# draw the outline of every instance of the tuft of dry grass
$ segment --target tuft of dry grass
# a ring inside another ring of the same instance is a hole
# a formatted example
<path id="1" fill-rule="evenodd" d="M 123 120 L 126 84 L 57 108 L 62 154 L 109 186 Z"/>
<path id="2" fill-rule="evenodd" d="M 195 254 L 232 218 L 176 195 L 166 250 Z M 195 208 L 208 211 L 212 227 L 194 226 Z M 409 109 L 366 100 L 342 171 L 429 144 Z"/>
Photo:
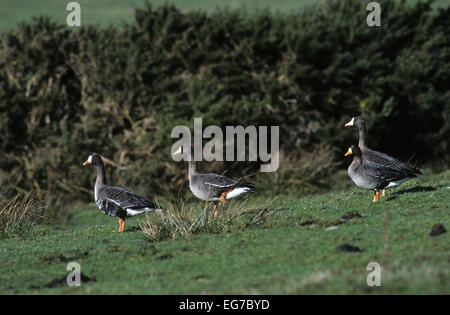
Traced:
<path id="1" fill-rule="evenodd" d="M 33 193 L 29 193 L 25 194 L 18 194 L 14 197 L 10 199 L 0 198 L 0 238 L 9 238 L 24 235 L 37 221 L 41 217 L 40 213 L 43 207 L 42 202 L 38 200 L 37 196 Z"/>
<path id="2" fill-rule="evenodd" d="M 256 226 L 262 223 L 277 210 L 274 206 L 275 200 L 266 201 L 262 204 L 249 204 L 248 199 L 240 201 L 231 201 L 220 207 L 218 216 L 214 218 L 214 205 L 210 202 L 206 202 L 194 204 L 186 204 L 182 201 L 178 203 L 168 203 L 165 210 L 154 213 L 146 214 L 145 219 L 140 222 L 140 227 L 143 232 L 155 241 L 159 241 L 167 239 L 185 239 L 202 233 L 222 234 L 252 226 Z"/>

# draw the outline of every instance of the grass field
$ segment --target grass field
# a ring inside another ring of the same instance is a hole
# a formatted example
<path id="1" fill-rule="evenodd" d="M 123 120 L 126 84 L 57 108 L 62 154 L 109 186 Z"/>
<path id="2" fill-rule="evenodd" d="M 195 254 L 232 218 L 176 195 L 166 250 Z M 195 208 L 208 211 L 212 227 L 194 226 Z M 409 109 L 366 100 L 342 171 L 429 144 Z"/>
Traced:
<path id="1" fill-rule="evenodd" d="M 188 239 L 167 240 L 154 242 L 139 230 L 137 219 L 128 220 L 124 233 L 111 233 L 111 229 L 117 228 L 117 219 L 104 216 L 93 204 L 79 209 L 67 226 L 37 226 L 25 237 L 2 240 L 0 244 L 0 294 L 34 293 L 57 294 L 116 294 L 120 293 L 171 294 L 288 294 L 311 293 L 366 293 L 375 294 L 398 293 L 450 293 L 450 240 L 448 232 L 434 237 L 428 235 L 435 224 L 442 224 L 447 230 L 450 226 L 450 171 L 437 175 L 428 174 L 388 192 L 388 197 L 374 204 L 371 193 L 354 187 L 316 196 L 285 196 L 278 199 L 273 207 L 276 211 L 260 225 L 234 229 L 224 234 L 200 234 Z M 80 263 L 83 278 L 81 287 L 69 287 L 65 284 L 67 264 L 73 261 Z M 368 262 L 377 262 L 382 266 L 381 287 L 370 287 L 366 285 Z M 345 244 L 357 247 L 360 251 L 341 251 L 336 248 Z M 255 205 L 263 203 L 263 198 L 256 195 L 250 201 Z"/>
<path id="2" fill-rule="evenodd" d="M 302 11 L 305 7 L 315 4 L 326 2 L 326 0 L 280 0 L 276 1 L 266 0 L 229 0 L 225 1 L 211 0 L 148 0 L 155 8 L 166 3 L 173 4 L 184 11 L 199 9 L 209 12 L 219 9 L 238 9 L 243 13 L 252 13 L 267 9 L 273 12 L 286 13 L 286 12 L 293 13 Z M 32 16 L 46 15 L 50 16 L 56 21 L 61 24 L 65 24 L 67 15 L 66 6 L 71 1 L 51 0 L 2 0 L 0 7 L 0 33 L 8 31 L 12 29 L 20 22 L 26 20 L 30 20 Z M 133 20 L 134 12 L 134 8 L 141 7 L 145 5 L 146 0 L 77 0 L 81 8 L 81 21 L 82 25 L 89 24 L 98 24 L 105 26 L 110 24 L 119 25 L 125 22 L 129 23 Z M 448 6 L 449 0 L 437 0 L 434 6 Z M 419 0 L 408 0 L 412 3 Z"/>

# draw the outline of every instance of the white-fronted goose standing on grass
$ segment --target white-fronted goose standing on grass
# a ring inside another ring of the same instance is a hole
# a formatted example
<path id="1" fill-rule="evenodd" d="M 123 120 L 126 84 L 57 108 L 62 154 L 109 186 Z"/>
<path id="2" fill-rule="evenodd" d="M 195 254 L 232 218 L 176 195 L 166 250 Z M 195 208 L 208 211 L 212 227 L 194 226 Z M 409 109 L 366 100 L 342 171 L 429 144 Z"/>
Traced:
<path id="1" fill-rule="evenodd" d="M 225 176 L 211 173 L 203 174 L 197 172 L 196 164 L 191 154 L 188 162 L 189 166 L 189 186 L 192 193 L 198 198 L 205 201 L 216 201 L 214 216 L 217 217 L 218 213 L 218 205 L 221 203 L 225 204 L 227 200 L 238 197 L 244 194 L 254 192 L 254 184 L 241 180 L 235 180 Z M 183 147 L 180 148 L 172 154 L 175 155 L 183 154 Z"/>
<path id="2" fill-rule="evenodd" d="M 140 196 L 131 191 L 121 187 L 111 186 L 107 185 L 105 170 L 101 156 L 93 152 L 83 164 L 83 166 L 88 165 L 96 166 L 97 176 L 94 188 L 95 203 L 104 214 L 111 216 L 115 216 L 119 218 L 119 232 L 124 232 L 125 219 L 131 217 L 150 211 L 161 210 L 156 208 L 153 202 L 149 199 Z"/>
<path id="3" fill-rule="evenodd" d="M 389 155 L 384 153 L 372 150 L 367 146 L 367 138 L 365 122 L 362 117 L 353 117 L 344 127 L 357 127 L 359 132 L 359 141 L 358 145 L 362 154 L 362 162 L 364 163 L 368 162 L 380 164 L 396 170 L 406 175 L 402 180 L 397 181 L 393 181 L 385 188 L 390 188 L 401 184 L 405 181 L 423 173 L 420 170 L 416 169 L 405 163 L 404 163 Z M 381 196 L 385 196 L 385 189 L 383 189 Z"/>
<path id="4" fill-rule="evenodd" d="M 372 162 L 364 161 L 362 157 L 362 153 L 358 145 L 352 145 L 345 154 L 345 156 L 352 155 L 354 156 L 353 160 L 348 169 L 348 175 L 356 185 L 362 188 L 375 191 L 373 202 L 378 202 L 379 198 L 379 191 L 388 187 L 394 182 L 403 181 L 409 178 L 410 175 L 396 168 L 390 167 L 389 165 L 385 165 Z"/>

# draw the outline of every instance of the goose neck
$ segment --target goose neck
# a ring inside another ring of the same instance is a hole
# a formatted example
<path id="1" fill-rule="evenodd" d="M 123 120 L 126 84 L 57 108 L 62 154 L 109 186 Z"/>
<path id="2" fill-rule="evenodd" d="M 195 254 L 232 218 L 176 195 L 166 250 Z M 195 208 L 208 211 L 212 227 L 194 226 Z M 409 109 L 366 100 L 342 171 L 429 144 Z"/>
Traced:
<path id="1" fill-rule="evenodd" d="M 188 163 L 189 165 L 189 178 L 190 178 L 197 173 L 197 170 L 196 163 L 191 157 L 191 161 L 190 159 Z"/>
<path id="2" fill-rule="evenodd" d="M 105 170 L 103 163 L 102 165 L 100 165 L 96 166 L 97 176 L 95 185 L 96 187 L 104 185 L 107 185 Z"/>
<path id="3" fill-rule="evenodd" d="M 364 123 L 363 123 L 358 126 L 359 132 L 359 141 L 358 146 L 362 149 L 366 149 L 367 147 L 367 139 L 366 128 Z"/>
<path id="4" fill-rule="evenodd" d="M 355 155 L 353 159 L 352 164 L 358 165 L 362 165 L 363 163 L 362 164 L 362 159 L 360 155 Z"/>

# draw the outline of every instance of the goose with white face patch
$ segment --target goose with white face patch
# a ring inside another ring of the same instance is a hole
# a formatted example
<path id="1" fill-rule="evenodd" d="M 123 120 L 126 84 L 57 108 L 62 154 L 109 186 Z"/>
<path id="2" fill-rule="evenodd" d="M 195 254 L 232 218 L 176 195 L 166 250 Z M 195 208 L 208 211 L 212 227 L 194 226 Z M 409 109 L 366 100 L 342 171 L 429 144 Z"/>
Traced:
<path id="1" fill-rule="evenodd" d="M 192 193 L 198 198 L 205 201 L 218 201 L 215 205 L 215 211 L 214 216 L 217 217 L 218 213 L 218 204 L 222 203 L 223 205 L 228 200 L 238 197 L 244 194 L 255 192 L 254 188 L 254 184 L 246 182 L 242 180 L 235 180 L 225 176 L 211 173 L 203 174 L 197 172 L 196 164 L 191 155 L 190 154 L 189 165 L 189 186 Z M 183 147 L 180 148 L 172 154 L 177 155 L 183 154 Z"/>
<path id="2" fill-rule="evenodd" d="M 349 122 L 345 124 L 345 127 L 357 127 L 359 134 L 359 141 L 358 146 L 361 152 L 362 158 L 362 163 L 375 163 L 398 171 L 404 174 L 404 178 L 400 180 L 395 181 L 391 181 L 382 191 L 381 196 L 385 196 L 385 189 L 397 186 L 401 184 L 405 181 L 415 177 L 422 174 L 420 170 L 414 168 L 407 164 L 402 162 L 395 158 L 387 154 L 380 152 L 372 150 L 368 147 L 367 142 L 367 137 L 365 121 L 362 117 L 353 117 Z"/>
<path id="3" fill-rule="evenodd" d="M 115 216 L 119 218 L 119 228 L 118 232 L 124 232 L 125 219 L 131 217 L 150 211 L 160 210 L 162 209 L 157 209 L 152 200 L 140 196 L 131 191 L 121 187 L 111 186 L 107 185 L 105 170 L 101 156 L 96 153 L 92 153 L 82 165 L 92 165 L 96 167 L 97 175 L 94 190 L 95 201 L 100 210 L 105 214 L 111 216 Z"/>
<path id="4" fill-rule="evenodd" d="M 345 156 L 352 155 L 354 156 L 353 160 L 348 169 L 348 175 L 356 185 L 362 188 L 375 191 L 373 202 L 379 202 L 379 191 L 389 187 L 392 183 L 405 181 L 411 176 L 407 173 L 391 166 L 368 161 L 364 161 L 360 148 L 356 145 L 352 145 L 345 154 Z"/>

